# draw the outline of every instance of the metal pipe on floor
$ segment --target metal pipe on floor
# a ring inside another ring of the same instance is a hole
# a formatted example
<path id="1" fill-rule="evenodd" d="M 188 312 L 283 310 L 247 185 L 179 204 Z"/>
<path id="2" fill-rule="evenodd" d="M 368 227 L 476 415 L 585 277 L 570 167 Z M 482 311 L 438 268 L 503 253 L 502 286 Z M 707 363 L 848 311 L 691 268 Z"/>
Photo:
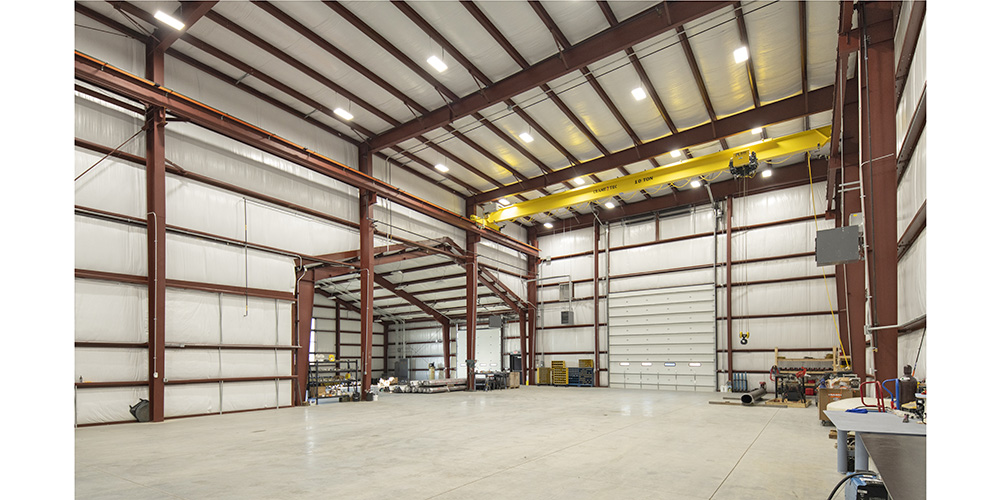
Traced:
<path id="1" fill-rule="evenodd" d="M 747 405 L 751 405 L 757 400 L 761 398 L 767 391 L 763 386 L 746 393 L 741 396 L 741 400 L 742 404 Z"/>

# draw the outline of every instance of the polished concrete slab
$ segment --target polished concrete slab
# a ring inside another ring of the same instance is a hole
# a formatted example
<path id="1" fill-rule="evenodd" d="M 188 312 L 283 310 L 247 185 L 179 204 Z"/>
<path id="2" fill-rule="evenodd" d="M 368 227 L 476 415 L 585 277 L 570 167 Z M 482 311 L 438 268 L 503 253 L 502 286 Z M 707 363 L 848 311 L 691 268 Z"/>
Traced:
<path id="1" fill-rule="evenodd" d="M 825 498 L 841 476 L 837 474 L 834 441 L 828 438 L 829 427 L 820 426 L 815 407 L 805 409 L 711 405 L 707 401 L 721 399 L 718 394 L 562 387 L 525 387 L 488 393 L 382 394 L 377 402 L 335 404 L 171 420 L 165 422 L 81 428 L 75 431 L 76 498 L 108 499 L 169 498 L 191 499 L 323 497 L 369 499 L 463 499 L 486 494 L 494 498 L 543 499 L 804 499 Z"/>

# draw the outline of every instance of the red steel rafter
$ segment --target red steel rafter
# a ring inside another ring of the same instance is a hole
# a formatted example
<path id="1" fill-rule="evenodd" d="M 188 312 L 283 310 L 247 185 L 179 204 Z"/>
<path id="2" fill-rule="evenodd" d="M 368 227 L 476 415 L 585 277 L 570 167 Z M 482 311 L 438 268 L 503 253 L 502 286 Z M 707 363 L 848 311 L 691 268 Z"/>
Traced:
<path id="1" fill-rule="evenodd" d="M 503 101 L 618 52 L 666 31 L 680 26 L 730 4 L 730 2 L 671 2 L 659 4 L 637 15 L 615 28 L 608 29 L 584 41 L 533 65 L 527 69 L 484 88 L 394 129 L 381 134 L 372 140 L 373 149 L 378 150 L 401 142 Z"/>

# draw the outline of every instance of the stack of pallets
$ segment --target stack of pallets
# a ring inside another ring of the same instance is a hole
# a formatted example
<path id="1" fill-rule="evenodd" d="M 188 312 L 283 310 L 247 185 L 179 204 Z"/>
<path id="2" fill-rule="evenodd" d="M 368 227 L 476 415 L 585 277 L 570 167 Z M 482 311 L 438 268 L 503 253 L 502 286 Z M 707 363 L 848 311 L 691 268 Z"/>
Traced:
<path id="1" fill-rule="evenodd" d="M 568 372 L 565 361 L 552 361 L 552 385 L 568 385 Z"/>

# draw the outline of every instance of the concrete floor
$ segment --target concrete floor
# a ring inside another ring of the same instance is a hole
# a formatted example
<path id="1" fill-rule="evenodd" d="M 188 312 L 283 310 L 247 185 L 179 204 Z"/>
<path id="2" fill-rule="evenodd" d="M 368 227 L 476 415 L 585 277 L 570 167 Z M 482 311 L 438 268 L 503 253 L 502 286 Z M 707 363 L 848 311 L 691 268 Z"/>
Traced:
<path id="1" fill-rule="evenodd" d="M 721 399 L 719 394 L 561 387 L 523 387 L 487 393 L 413 394 L 381 394 L 378 402 L 334 404 L 172 420 L 166 422 L 81 428 L 75 431 L 76 497 L 100 499 L 179 498 L 187 499 L 320 497 L 366 499 L 463 499 L 486 494 L 493 498 L 598 499 L 824 499 L 837 481 L 834 441 L 828 438 L 830 427 L 820 426 L 815 406 L 805 409 L 711 405 L 707 401 Z"/>

